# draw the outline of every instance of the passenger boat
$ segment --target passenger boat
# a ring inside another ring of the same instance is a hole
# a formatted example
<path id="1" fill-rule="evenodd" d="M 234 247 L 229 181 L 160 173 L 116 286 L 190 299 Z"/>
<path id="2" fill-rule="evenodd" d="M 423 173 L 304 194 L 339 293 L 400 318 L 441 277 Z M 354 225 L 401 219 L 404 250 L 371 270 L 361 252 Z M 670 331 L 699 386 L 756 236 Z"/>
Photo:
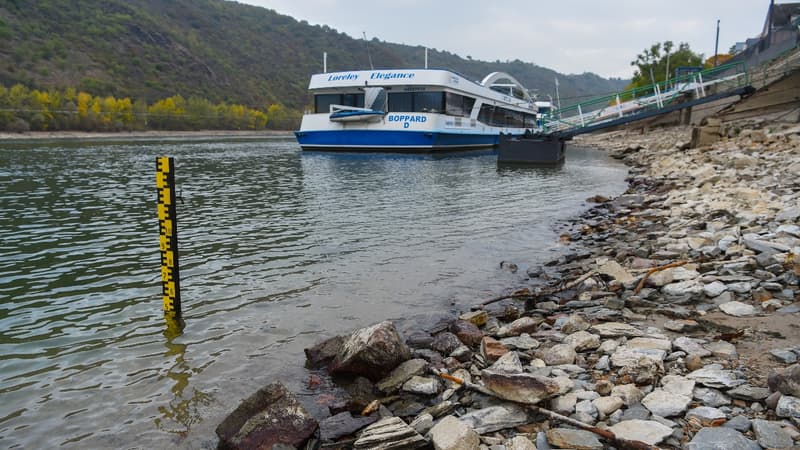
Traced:
<path id="1" fill-rule="evenodd" d="M 303 116 L 300 129 L 294 133 L 303 150 L 373 151 L 394 152 L 425 152 L 488 148 L 498 145 L 500 134 L 520 135 L 537 130 L 537 106 L 524 87 L 510 75 L 500 72 L 491 73 L 480 82 L 474 82 L 452 71 L 437 69 L 403 70 L 371 70 L 316 74 L 311 77 L 309 89 L 313 95 L 314 109 Z"/>

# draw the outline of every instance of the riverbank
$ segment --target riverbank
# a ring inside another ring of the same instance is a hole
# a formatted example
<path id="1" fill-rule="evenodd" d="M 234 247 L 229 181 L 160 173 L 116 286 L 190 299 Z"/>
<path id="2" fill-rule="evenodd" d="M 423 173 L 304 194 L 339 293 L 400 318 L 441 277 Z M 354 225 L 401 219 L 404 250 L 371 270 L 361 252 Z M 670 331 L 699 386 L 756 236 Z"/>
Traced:
<path id="1" fill-rule="evenodd" d="M 636 448 L 791 448 L 800 442 L 800 321 L 800 226 L 800 126 L 753 121 L 718 127 L 719 143 L 690 149 L 691 128 L 674 128 L 645 132 L 620 131 L 583 137 L 576 144 L 602 147 L 631 166 L 628 192 L 612 200 L 596 195 L 595 206 L 562 233 L 560 241 L 571 249 L 564 256 L 519 274 L 519 283 L 502 296 L 435 327 L 399 334 L 389 321 L 326 341 L 307 351 L 308 363 L 344 380 L 342 391 L 333 396 L 320 387 L 331 384 L 323 371 L 310 377 L 309 389 L 321 389 L 315 404 L 327 406 L 331 415 L 316 422 L 278 383 L 266 387 L 247 401 L 216 430 L 226 445 L 247 447 L 246 438 L 265 433 L 276 442 L 299 446 L 308 441 L 330 448 L 409 448 L 430 445 L 438 449 L 499 448 L 604 448 L 626 444 L 609 440 L 607 430 Z M 246 421 L 245 415 L 259 410 L 267 417 L 287 419 L 286 411 L 293 411 L 292 421 Z M 441 371 L 466 382 L 467 388 L 436 375 Z M 516 265 L 504 263 L 501 270 L 516 271 Z M 547 409 L 527 408 L 519 402 Z"/>
<path id="2" fill-rule="evenodd" d="M 70 140 L 97 140 L 120 139 L 157 139 L 166 138 L 175 139 L 184 138 L 193 139 L 209 137 L 256 138 L 275 136 L 291 136 L 293 131 L 263 130 L 256 131 L 248 130 L 213 130 L 191 131 L 163 131 L 149 130 L 143 131 L 101 132 L 67 131 L 51 131 L 16 133 L 0 132 L 0 145 L 4 141 Z"/>

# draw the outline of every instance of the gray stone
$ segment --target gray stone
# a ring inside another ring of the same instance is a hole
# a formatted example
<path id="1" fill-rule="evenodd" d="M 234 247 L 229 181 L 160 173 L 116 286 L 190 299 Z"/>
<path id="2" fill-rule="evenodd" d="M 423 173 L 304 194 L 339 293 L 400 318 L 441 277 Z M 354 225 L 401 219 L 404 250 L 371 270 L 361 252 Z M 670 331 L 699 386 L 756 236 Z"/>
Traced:
<path id="1" fill-rule="evenodd" d="M 560 387 L 558 383 L 549 378 L 527 373 L 513 373 L 497 372 L 486 369 L 482 371 L 482 380 L 485 386 L 501 398 L 508 400 L 524 403 L 535 404 L 544 399 L 550 398 L 558 394 Z"/>
<path id="2" fill-rule="evenodd" d="M 651 417 L 651 413 L 645 407 L 640 404 L 636 404 L 623 411 L 624 412 L 619 421 L 640 420 L 646 420 Z"/>
<path id="3" fill-rule="evenodd" d="M 624 385 L 618 385 L 613 387 L 611 391 L 611 396 L 616 396 L 621 398 L 626 406 L 631 406 L 640 403 L 643 397 L 644 397 L 644 393 L 637 387 L 633 384 L 626 384 Z"/>
<path id="4" fill-rule="evenodd" d="M 742 433 L 746 432 L 750 429 L 751 425 L 751 421 L 745 416 L 741 415 L 737 415 L 732 418 L 722 425 L 725 427 L 732 428 Z"/>
<path id="5" fill-rule="evenodd" d="M 723 369 L 720 364 L 712 364 L 694 371 L 687 375 L 687 378 L 691 379 L 704 386 L 718 388 L 732 388 L 745 383 L 745 381 L 738 379 L 732 371 Z"/>
<path id="6" fill-rule="evenodd" d="M 768 375 L 768 386 L 773 391 L 777 391 L 783 394 L 800 398 L 800 364 L 796 364 L 782 371 L 772 372 Z"/>
<path id="7" fill-rule="evenodd" d="M 444 355 L 448 355 L 451 353 L 463 344 L 461 340 L 455 334 L 448 331 L 446 331 L 436 335 L 430 346 L 430 348 Z"/>
<path id="8" fill-rule="evenodd" d="M 798 361 L 798 355 L 790 349 L 774 349 L 770 350 L 770 354 L 778 360 L 789 365 Z"/>
<path id="9" fill-rule="evenodd" d="M 686 419 L 697 418 L 703 425 L 708 426 L 712 423 L 710 422 L 720 419 L 725 419 L 726 417 L 725 413 L 720 410 L 716 408 L 705 406 L 699 406 L 688 411 L 685 415 Z"/>
<path id="10" fill-rule="evenodd" d="M 729 291 L 740 294 L 748 294 L 752 289 L 752 284 L 749 282 L 735 282 L 733 283 L 727 283 L 727 287 Z"/>
<path id="11" fill-rule="evenodd" d="M 362 449 L 401 450 L 418 448 L 427 444 L 426 440 L 411 427 L 398 417 L 387 417 L 365 428 L 353 445 L 355 449 L 361 450 Z"/>
<path id="12" fill-rule="evenodd" d="M 587 399 L 577 402 L 575 406 L 575 413 L 583 416 L 590 417 L 594 420 L 596 420 L 598 416 L 598 412 L 592 401 Z"/>
<path id="13" fill-rule="evenodd" d="M 391 321 L 385 321 L 378 324 L 355 331 L 346 339 L 341 349 L 332 363 L 330 370 L 331 374 L 348 373 L 364 376 L 373 380 L 380 379 L 400 364 L 410 358 L 410 350 L 401 338 Z"/>
<path id="14" fill-rule="evenodd" d="M 604 371 L 608 371 L 610 368 L 610 359 L 608 355 L 603 355 L 597 362 L 594 367 L 595 370 Z"/>
<path id="15" fill-rule="evenodd" d="M 631 339 L 627 342 L 626 346 L 630 348 L 649 350 L 662 350 L 666 353 L 672 350 L 672 342 L 668 339 L 662 339 L 639 337 Z"/>
<path id="16" fill-rule="evenodd" d="M 404 362 L 397 367 L 384 379 L 377 383 L 376 387 L 382 391 L 388 393 L 398 390 L 403 384 L 414 376 L 423 374 L 428 364 L 424 359 L 412 359 Z"/>
<path id="17" fill-rule="evenodd" d="M 691 402 L 691 398 L 687 396 L 668 392 L 661 389 L 656 389 L 645 397 L 641 402 L 652 414 L 664 417 L 669 417 L 678 415 L 683 413 Z"/>
<path id="18" fill-rule="evenodd" d="M 597 349 L 601 344 L 600 336 L 584 331 L 578 331 L 571 334 L 564 339 L 564 343 L 573 346 L 576 352 L 579 352 L 587 350 L 592 350 Z"/>
<path id="19" fill-rule="evenodd" d="M 696 355 L 700 357 L 710 356 L 711 352 L 705 349 L 702 344 L 704 342 L 702 341 L 684 336 L 678 338 L 673 341 L 673 345 L 677 348 L 687 353 L 687 355 Z"/>
<path id="20" fill-rule="evenodd" d="M 634 281 L 634 277 L 625 269 L 618 263 L 614 260 L 610 260 L 598 268 L 598 272 L 601 274 L 607 275 L 616 280 L 624 284 L 629 283 Z"/>
<path id="21" fill-rule="evenodd" d="M 704 285 L 703 289 L 705 294 L 709 297 L 716 297 L 726 290 L 727 290 L 727 286 L 723 283 L 719 281 L 714 281 L 714 282 Z"/>
<path id="22" fill-rule="evenodd" d="M 432 414 L 425 412 L 416 417 L 409 425 L 418 433 L 424 436 L 433 427 L 434 423 L 434 418 Z"/>
<path id="23" fill-rule="evenodd" d="M 694 296 L 703 294 L 705 287 L 696 280 L 686 280 L 665 285 L 662 289 L 662 293 L 667 296 L 676 297 L 687 296 Z"/>
<path id="24" fill-rule="evenodd" d="M 736 301 L 732 301 L 719 305 L 720 310 L 729 315 L 737 317 L 742 317 L 751 316 L 756 313 L 756 309 L 751 305 Z"/>
<path id="25" fill-rule="evenodd" d="M 599 418 L 604 418 L 610 415 L 617 410 L 621 408 L 624 404 L 623 400 L 619 397 L 613 396 L 609 396 L 605 397 L 601 397 L 591 401 L 599 415 Z"/>
<path id="26" fill-rule="evenodd" d="M 504 445 L 506 450 L 537 450 L 536 445 L 532 441 L 527 438 L 523 436 L 517 436 L 507 441 Z"/>
<path id="27" fill-rule="evenodd" d="M 560 329 L 563 333 L 567 334 L 571 334 L 576 332 L 588 330 L 592 326 L 582 315 L 578 314 L 571 314 L 561 326 Z"/>
<path id="28" fill-rule="evenodd" d="M 319 423 L 320 433 L 320 438 L 324 441 L 332 441 L 344 436 L 352 434 L 358 430 L 377 421 L 378 419 L 377 415 L 353 417 L 350 412 L 346 411 L 324 419 Z"/>
<path id="29" fill-rule="evenodd" d="M 516 336 L 524 333 L 532 333 L 536 332 L 541 321 L 530 317 L 526 316 L 518 319 L 507 325 L 500 328 L 496 334 L 500 337 Z"/>
<path id="30" fill-rule="evenodd" d="M 661 381 L 663 390 L 670 393 L 677 394 L 689 397 L 692 397 L 693 392 L 695 385 L 695 381 L 686 379 L 685 377 L 673 375 L 668 375 L 663 377 Z"/>
<path id="31" fill-rule="evenodd" d="M 604 340 L 598 348 L 597 351 L 599 353 L 608 355 L 613 354 L 620 345 L 619 341 L 613 340 Z"/>
<path id="32" fill-rule="evenodd" d="M 752 427 L 757 440 L 760 445 L 765 448 L 789 448 L 793 446 L 793 439 L 783 428 L 778 422 L 767 421 L 767 420 L 756 419 L 752 421 Z"/>
<path id="33" fill-rule="evenodd" d="M 800 418 L 800 399 L 792 396 L 787 395 L 783 395 L 779 400 L 776 409 L 776 413 L 779 417 L 783 417 Z"/>
<path id="34" fill-rule="evenodd" d="M 480 437 L 468 424 L 452 416 L 447 416 L 439 421 L 430 431 L 430 438 L 435 450 L 478 450 L 480 443 Z"/>
<path id="35" fill-rule="evenodd" d="M 437 379 L 418 376 L 414 376 L 403 385 L 402 390 L 410 393 L 424 395 L 434 395 L 438 393 L 440 385 Z"/>
<path id="36" fill-rule="evenodd" d="M 643 332 L 637 328 L 628 324 L 617 322 L 607 322 L 592 326 L 591 330 L 598 334 L 603 338 L 616 337 L 635 337 L 642 336 Z"/>
<path id="37" fill-rule="evenodd" d="M 608 428 L 616 437 L 621 439 L 641 441 L 654 446 L 661 442 L 672 434 L 672 428 L 655 421 L 634 419 L 620 422 Z"/>
<path id="38" fill-rule="evenodd" d="M 220 440 L 220 445 L 240 449 L 270 448 L 279 444 L 286 444 L 292 446 L 299 446 L 309 438 L 317 428 L 318 423 L 304 408 L 292 393 L 282 383 L 272 383 L 259 390 L 245 400 L 230 414 L 222 421 L 215 431 Z"/>
<path id="39" fill-rule="evenodd" d="M 550 408 L 554 411 L 560 414 L 568 415 L 572 414 L 575 410 L 575 406 L 577 402 L 577 395 L 574 393 L 570 393 L 553 398 L 550 401 Z"/>
<path id="40" fill-rule="evenodd" d="M 513 373 L 523 373 L 523 366 L 516 352 L 508 352 L 497 360 L 489 369 L 490 370 L 498 372 Z"/>
<path id="41" fill-rule="evenodd" d="M 720 391 L 712 388 L 696 387 L 693 391 L 693 398 L 698 400 L 707 406 L 714 407 L 718 407 L 731 404 L 731 399 Z"/>
<path id="42" fill-rule="evenodd" d="M 501 339 L 500 342 L 507 347 L 511 349 L 516 349 L 525 351 L 538 348 L 541 344 L 539 341 L 533 338 L 527 333 L 524 333 L 518 336 L 509 337 Z"/>
<path id="43" fill-rule="evenodd" d="M 715 356 L 721 358 L 730 359 L 734 359 L 738 358 L 738 354 L 735 345 L 732 344 L 726 341 L 714 341 L 714 342 L 703 345 L 708 350 Z"/>
<path id="44" fill-rule="evenodd" d="M 752 386 L 748 384 L 744 384 L 733 389 L 727 391 L 727 393 L 730 397 L 750 401 L 760 401 L 765 399 L 769 396 L 770 392 L 768 388 L 758 387 Z"/>
<path id="45" fill-rule="evenodd" d="M 527 412 L 522 406 L 510 403 L 504 403 L 504 404 L 493 406 L 469 412 L 458 419 L 463 421 L 478 433 L 483 434 L 507 428 L 510 428 L 527 423 L 529 419 Z"/>
<path id="46" fill-rule="evenodd" d="M 666 356 L 666 351 L 659 349 L 650 349 L 632 348 L 625 346 L 623 346 L 618 348 L 611 357 L 611 362 L 614 367 L 635 367 L 641 365 L 640 361 L 642 358 L 661 364 Z"/>
<path id="47" fill-rule="evenodd" d="M 588 431 L 563 428 L 554 428 L 546 431 L 547 440 L 549 444 L 559 448 L 584 449 L 602 449 L 603 445 L 598 439 L 597 435 Z"/>
<path id="48" fill-rule="evenodd" d="M 737 431 L 731 428 L 721 427 L 705 427 L 700 430 L 686 446 L 686 450 L 760 450 L 760 446 L 755 442 L 748 439 L 743 435 Z"/>
<path id="49" fill-rule="evenodd" d="M 573 364 L 577 355 L 575 349 L 569 344 L 556 344 L 542 353 L 541 357 L 548 366 L 567 364 Z"/>

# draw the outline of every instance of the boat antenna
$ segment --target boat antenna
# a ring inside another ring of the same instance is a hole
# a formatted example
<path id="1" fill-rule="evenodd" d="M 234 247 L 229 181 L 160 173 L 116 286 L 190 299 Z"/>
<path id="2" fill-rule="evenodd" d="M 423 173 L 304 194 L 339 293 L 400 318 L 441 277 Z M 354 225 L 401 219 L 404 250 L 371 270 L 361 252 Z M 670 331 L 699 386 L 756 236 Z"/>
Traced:
<path id="1" fill-rule="evenodd" d="M 370 68 L 371 70 L 375 70 L 373 65 L 369 47 L 365 32 L 362 32 L 363 37 L 368 56 Z"/>

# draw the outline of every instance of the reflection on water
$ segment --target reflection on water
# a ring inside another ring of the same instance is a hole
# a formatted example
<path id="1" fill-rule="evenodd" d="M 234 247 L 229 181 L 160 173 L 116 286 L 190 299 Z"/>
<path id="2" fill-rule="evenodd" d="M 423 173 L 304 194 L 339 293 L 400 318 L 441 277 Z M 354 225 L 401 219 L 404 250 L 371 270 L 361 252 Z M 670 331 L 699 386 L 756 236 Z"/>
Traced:
<path id="1" fill-rule="evenodd" d="M 478 300 L 525 281 L 497 269 L 499 260 L 512 260 L 523 266 L 543 259 L 559 248 L 552 224 L 576 214 L 587 197 L 596 194 L 612 195 L 622 191 L 624 169 L 597 152 L 571 149 L 563 167 L 534 169 L 499 167 L 492 152 L 431 156 L 301 153 L 293 140 L 276 138 L 253 141 L 152 141 L 148 142 L 13 144 L 0 149 L 0 364 L 0 448 L 85 447 L 215 447 L 213 428 L 239 401 L 263 385 L 279 378 L 297 392 L 305 391 L 302 349 L 322 338 L 387 318 L 429 321 L 438 313 L 464 309 Z M 184 325 L 164 320 L 161 309 L 159 260 L 153 161 L 156 155 L 175 156 L 178 187 L 185 201 L 178 205 Z"/>

